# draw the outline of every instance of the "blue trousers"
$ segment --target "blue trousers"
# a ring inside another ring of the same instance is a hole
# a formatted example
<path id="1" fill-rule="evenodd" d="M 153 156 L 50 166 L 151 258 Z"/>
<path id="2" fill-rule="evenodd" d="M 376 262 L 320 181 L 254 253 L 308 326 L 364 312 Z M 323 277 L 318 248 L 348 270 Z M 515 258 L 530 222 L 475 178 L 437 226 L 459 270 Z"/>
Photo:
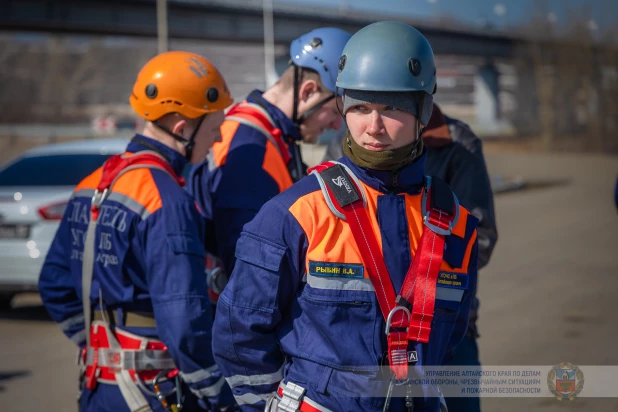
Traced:
<path id="1" fill-rule="evenodd" d="M 98 384 L 94 391 L 84 390 L 79 401 L 79 412 L 130 412 L 128 407 L 118 387 L 114 385 L 102 384 Z M 183 383 L 184 404 L 183 411 L 190 412 L 203 412 L 208 411 L 198 404 L 198 400 Z M 151 408 L 155 412 L 168 412 L 162 406 L 157 399 L 151 396 L 145 396 Z M 171 402 L 175 401 L 174 396 L 167 398 Z"/>
<path id="2" fill-rule="evenodd" d="M 476 339 L 469 334 L 466 335 L 457 347 L 451 360 L 446 364 L 453 366 L 480 366 L 480 363 L 478 347 Z M 448 412 L 480 412 L 480 399 L 477 395 L 476 397 L 464 397 L 460 398 L 454 397 L 446 397 L 446 403 L 448 408 Z"/>

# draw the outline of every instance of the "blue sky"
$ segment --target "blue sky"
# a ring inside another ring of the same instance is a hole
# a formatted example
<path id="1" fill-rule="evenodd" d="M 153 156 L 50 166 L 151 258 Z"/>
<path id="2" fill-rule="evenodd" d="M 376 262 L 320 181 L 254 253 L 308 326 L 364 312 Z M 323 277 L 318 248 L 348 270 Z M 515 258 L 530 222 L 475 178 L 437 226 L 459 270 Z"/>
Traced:
<path id="1" fill-rule="evenodd" d="M 532 15 L 543 14 L 557 25 L 565 24 L 569 19 L 569 15 L 583 16 L 587 14 L 586 20 L 590 19 L 595 22 L 590 25 L 599 33 L 618 24 L 618 1 L 614 0 L 274 0 L 275 3 L 281 3 L 338 8 L 342 6 L 355 10 L 405 16 L 412 18 L 437 20 L 439 16 L 448 15 L 469 24 L 481 27 L 483 22 L 490 21 L 496 28 L 507 28 L 520 25 L 528 21 Z M 544 8 L 548 12 L 541 12 Z"/>

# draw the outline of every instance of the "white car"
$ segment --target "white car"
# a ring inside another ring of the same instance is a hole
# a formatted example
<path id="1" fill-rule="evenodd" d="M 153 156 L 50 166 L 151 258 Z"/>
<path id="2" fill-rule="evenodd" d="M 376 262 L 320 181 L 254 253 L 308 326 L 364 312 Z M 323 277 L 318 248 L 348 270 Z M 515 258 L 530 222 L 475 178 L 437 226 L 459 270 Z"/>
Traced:
<path id="1" fill-rule="evenodd" d="M 9 308 L 12 297 L 19 292 L 37 291 L 38 277 L 49 247 L 52 242 L 69 199 L 75 186 L 84 178 L 103 164 L 106 159 L 112 155 L 125 152 L 129 139 L 92 139 L 47 145 L 30 150 L 0 168 L 0 308 Z"/>

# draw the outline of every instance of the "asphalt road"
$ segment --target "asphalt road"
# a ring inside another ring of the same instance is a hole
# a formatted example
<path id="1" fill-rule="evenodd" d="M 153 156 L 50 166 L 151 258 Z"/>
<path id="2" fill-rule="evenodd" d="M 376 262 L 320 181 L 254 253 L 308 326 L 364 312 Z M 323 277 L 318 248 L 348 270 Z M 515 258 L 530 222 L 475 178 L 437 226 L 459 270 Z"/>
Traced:
<path id="1" fill-rule="evenodd" d="M 618 365 L 618 330 L 616 321 L 618 284 L 618 215 L 613 204 L 613 190 L 618 171 L 618 159 L 614 157 L 561 155 L 491 154 L 487 156 L 491 174 L 519 175 L 528 179 L 530 189 L 499 195 L 496 202 L 500 238 L 491 262 L 480 274 L 480 343 L 482 363 L 489 365 L 552 365 L 567 361 L 579 365 Z M 0 409 L 7 411 L 75 411 L 76 380 L 75 349 L 48 318 L 37 297 L 25 295 L 15 300 L 13 310 L 0 312 Z M 484 411 L 618 411 L 618 398 L 597 399 L 579 398 L 572 401 L 526 398 L 513 399 L 485 398 L 483 404 Z"/>

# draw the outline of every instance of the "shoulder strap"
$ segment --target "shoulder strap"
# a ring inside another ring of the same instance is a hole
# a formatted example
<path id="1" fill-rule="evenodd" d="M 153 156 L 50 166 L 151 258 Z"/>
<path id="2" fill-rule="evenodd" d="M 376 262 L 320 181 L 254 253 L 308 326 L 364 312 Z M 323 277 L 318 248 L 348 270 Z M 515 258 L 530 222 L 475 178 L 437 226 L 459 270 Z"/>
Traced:
<path id="1" fill-rule="evenodd" d="M 130 155 L 125 154 L 112 156 L 103 164 L 102 177 L 96 189 L 100 192 L 106 189 L 110 189 L 120 176 L 131 170 L 142 168 L 146 168 L 162 170 L 168 174 L 183 188 L 185 184 L 185 179 L 177 175 L 165 158 L 156 152 L 152 151 L 142 151 L 138 153 Z"/>
<path id="2" fill-rule="evenodd" d="M 450 187 L 445 182 L 438 178 L 426 176 L 425 189 L 423 193 L 422 204 L 423 222 L 426 227 L 438 234 L 443 235 L 450 235 L 459 218 L 459 203 L 457 198 Z"/>
<path id="3" fill-rule="evenodd" d="M 358 201 L 362 200 L 364 209 L 367 202 L 366 194 L 359 180 L 349 168 L 341 163 L 333 161 L 328 161 L 309 169 L 309 173 L 315 175 L 319 183 L 326 202 L 329 208 L 334 215 L 343 220 L 347 220 L 343 208 L 343 207 Z"/>
<path id="4" fill-rule="evenodd" d="M 258 105 L 247 102 L 243 102 L 232 107 L 226 114 L 226 120 L 231 120 L 253 128 L 261 132 L 275 147 L 283 158 L 285 164 L 288 164 L 291 159 L 289 152 L 288 147 L 283 140 L 281 129 L 277 128 L 274 121 L 265 109 Z"/>
<path id="5" fill-rule="evenodd" d="M 325 162 L 311 169 L 311 173 L 316 175 L 327 203 L 332 212 L 341 219 L 347 221 L 360 254 L 362 260 L 374 287 L 379 306 L 386 320 L 390 314 L 395 307 L 396 295 L 386 266 L 366 210 L 366 197 L 361 185 L 351 171 L 345 165 L 335 162 Z M 404 321 L 403 312 L 399 311 L 395 317 L 394 323 L 401 325 Z"/>

